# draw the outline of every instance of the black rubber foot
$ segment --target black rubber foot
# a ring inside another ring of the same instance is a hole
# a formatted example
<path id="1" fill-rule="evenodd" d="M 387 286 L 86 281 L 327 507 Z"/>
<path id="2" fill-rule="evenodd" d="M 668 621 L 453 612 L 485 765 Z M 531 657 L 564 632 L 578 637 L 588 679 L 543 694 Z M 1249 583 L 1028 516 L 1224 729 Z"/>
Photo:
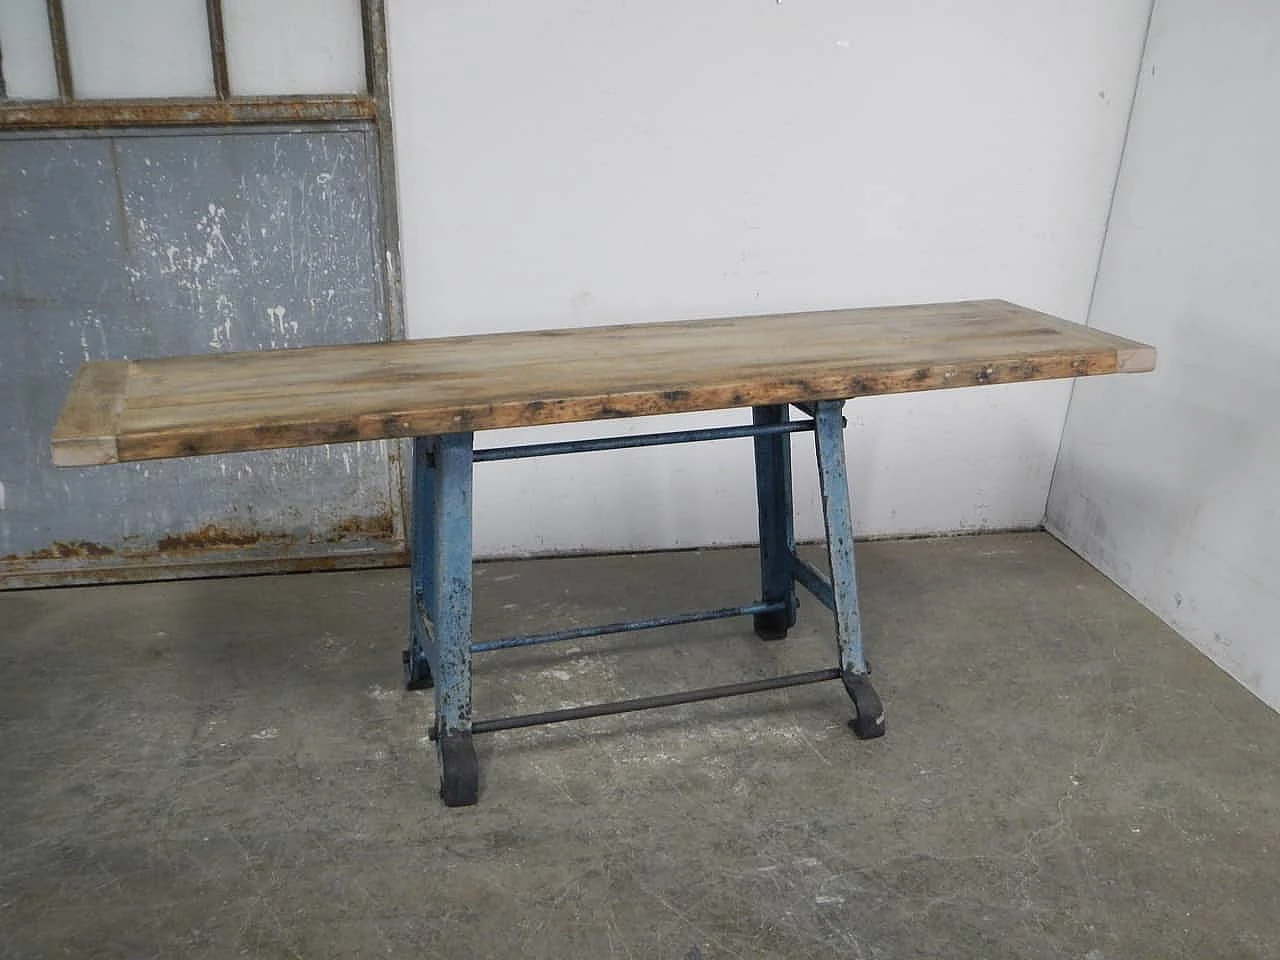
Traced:
<path id="1" fill-rule="evenodd" d="M 425 658 L 414 658 L 410 649 L 402 650 L 403 678 L 406 689 L 411 690 L 429 689 L 435 685 Z"/>
<path id="2" fill-rule="evenodd" d="M 787 635 L 790 624 L 786 611 L 774 611 L 753 615 L 754 632 L 761 640 L 772 641 L 784 639 Z"/>
<path id="3" fill-rule="evenodd" d="M 475 805 L 478 798 L 478 761 L 470 733 L 451 733 L 437 737 L 437 751 L 441 770 L 440 785 L 440 795 L 448 807 Z"/>
<path id="4" fill-rule="evenodd" d="M 856 715 L 849 723 L 858 739 L 874 739 L 885 735 L 885 724 L 883 707 L 879 697 L 865 674 L 856 674 L 845 671 L 841 678 L 847 692 L 854 705 Z"/>

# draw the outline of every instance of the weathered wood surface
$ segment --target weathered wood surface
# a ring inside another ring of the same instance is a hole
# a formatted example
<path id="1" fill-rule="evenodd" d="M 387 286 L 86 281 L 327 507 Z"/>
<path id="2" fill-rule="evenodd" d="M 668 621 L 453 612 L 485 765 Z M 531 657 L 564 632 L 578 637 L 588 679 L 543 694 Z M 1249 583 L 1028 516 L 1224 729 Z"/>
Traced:
<path id="1" fill-rule="evenodd" d="M 52 439 L 54 463 L 68 466 L 656 414 L 1147 370 L 1155 366 L 1154 348 L 1002 301 L 990 300 L 585 328 L 88 364 L 78 374 Z"/>

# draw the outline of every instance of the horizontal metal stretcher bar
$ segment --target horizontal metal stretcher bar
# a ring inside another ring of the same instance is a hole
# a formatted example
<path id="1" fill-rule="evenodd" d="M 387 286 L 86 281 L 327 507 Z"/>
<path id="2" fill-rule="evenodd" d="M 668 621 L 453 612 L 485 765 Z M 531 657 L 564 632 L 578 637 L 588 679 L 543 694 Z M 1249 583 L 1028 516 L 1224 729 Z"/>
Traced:
<path id="1" fill-rule="evenodd" d="M 672 706 L 840 679 L 842 675 L 841 668 L 829 668 L 809 672 L 627 700 L 473 722 L 471 728 L 473 734 L 486 733 Z"/>
<path id="2" fill-rule="evenodd" d="M 471 644 L 472 652 L 480 652 L 537 645 L 547 643 L 666 627 L 733 617 L 784 611 L 787 605 L 780 601 L 769 603 L 762 602 L 746 605 L 639 619 L 538 634 L 523 635 Z"/>
<path id="3" fill-rule="evenodd" d="M 801 420 L 783 424 L 743 425 L 598 438 L 587 438 L 581 440 L 510 446 L 476 450 L 473 455 L 474 463 L 538 457 L 564 454 L 644 447 L 661 445 L 806 432 L 816 429 L 812 420 Z"/>

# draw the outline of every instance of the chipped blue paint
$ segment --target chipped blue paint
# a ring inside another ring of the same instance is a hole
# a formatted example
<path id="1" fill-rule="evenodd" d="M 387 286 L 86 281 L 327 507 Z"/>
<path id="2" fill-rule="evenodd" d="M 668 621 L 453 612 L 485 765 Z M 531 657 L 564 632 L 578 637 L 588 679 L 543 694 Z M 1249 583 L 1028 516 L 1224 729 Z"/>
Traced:
<path id="1" fill-rule="evenodd" d="M 790 410 L 785 404 L 753 408 L 753 422 L 760 431 L 754 441 L 762 595 L 765 603 L 782 603 L 782 611 L 760 614 L 755 617 L 755 630 L 762 638 L 779 639 L 796 623 L 797 601 L 792 564 L 795 546 L 790 441 L 789 435 L 778 431 L 799 425 L 789 422 Z M 813 430 L 814 422 L 804 422 L 803 427 Z"/>
<path id="2" fill-rule="evenodd" d="M 520 635 L 497 640 L 472 644 L 472 651 L 476 653 L 631 632 L 722 619 L 773 612 L 785 612 L 785 604 L 761 602 L 746 605 L 637 619 L 606 624 L 537 634 Z"/>
<path id="3" fill-rule="evenodd" d="M 806 406 L 813 420 L 791 423 L 786 405 L 755 408 L 751 426 L 640 435 L 638 446 L 751 436 L 754 440 L 761 543 L 762 601 L 747 605 L 660 616 L 472 643 L 472 491 L 474 462 L 582 452 L 627 445 L 627 437 L 475 450 L 472 432 L 414 439 L 413 448 L 410 644 L 404 655 L 409 688 L 434 686 L 435 719 L 430 731 L 440 763 L 442 797 L 450 807 L 475 803 L 478 796 L 478 764 L 472 741 L 473 734 L 675 705 L 840 678 L 855 706 L 854 731 L 864 739 L 884 733 L 883 711 L 868 678 L 863 654 L 853 555 L 853 537 L 843 441 L 842 401 L 824 401 Z M 779 640 L 795 622 L 797 581 L 810 590 L 834 613 L 839 667 L 604 704 L 595 704 L 472 723 L 472 654 L 747 615 L 754 616 L 757 635 Z M 831 572 L 830 582 L 795 553 L 789 433 L 814 430 Z"/>
<path id="4" fill-rule="evenodd" d="M 842 409 L 843 401 L 819 401 L 815 406 L 816 431 L 815 436 L 821 497 L 825 521 L 836 634 L 842 670 L 859 675 L 867 673 L 863 649 L 854 557 L 852 520 L 844 448 Z"/>
<path id="5" fill-rule="evenodd" d="M 429 660 L 435 685 L 436 731 L 440 736 L 469 732 L 471 719 L 471 694 L 473 433 L 458 433 L 436 437 L 432 443 L 433 502 L 423 508 L 423 517 L 430 516 L 433 528 L 431 536 L 433 578 L 424 587 L 429 594 L 434 639 Z"/>

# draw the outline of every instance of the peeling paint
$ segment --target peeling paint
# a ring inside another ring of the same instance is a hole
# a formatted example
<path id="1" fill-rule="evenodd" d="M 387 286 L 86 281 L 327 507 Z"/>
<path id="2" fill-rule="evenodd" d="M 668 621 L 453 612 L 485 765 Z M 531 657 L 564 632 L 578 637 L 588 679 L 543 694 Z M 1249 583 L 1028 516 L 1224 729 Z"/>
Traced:
<path id="1" fill-rule="evenodd" d="M 394 528 L 393 518 L 388 512 L 371 516 L 350 517 L 336 524 L 333 528 L 334 534 L 329 538 L 331 542 L 352 537 L 361 537 L 370 535 L 382 537 L 391 535 Z"/>
<path id="2" fill-rule="evenodd" d="M 89 541 L 56 541 L 48 547 L 35 551 L 23 557 L 11 555 L 5 557 L 5 561 L 26 560 L 43 560 L 106 556 L 116 553 L 113 549 L 102 544 Z"/>
<path id="3" fill-rule="evenodd" d="M 0 183 L 22 181 L 4 247 L 24 288 L 0 291 L 0 314 L 20 295 L 15 326 L 0 330 L 0 375 L 31 401 L 9 433 L 0 433 L 0 468 L 5 470 L 0 531 L 0 587 L 163 577 L 165 567 L 184 570 L 335 568 L 402 555 L 396 510 L 397 473 L 390 446 L 361 444 L 117 466 L 99 471 L 61 471 L 27 451 L 32 437 L 48 431 L 76 368 L 85 360 L 378 340 L 387 336 L 377 235 L 373 140 L 366 132 L 244 133 L 232 136 L 145 136 L 5 141 L 0 152 Z M 41 345 L 35 364 L 13 364 L 12 334 Z"/>

